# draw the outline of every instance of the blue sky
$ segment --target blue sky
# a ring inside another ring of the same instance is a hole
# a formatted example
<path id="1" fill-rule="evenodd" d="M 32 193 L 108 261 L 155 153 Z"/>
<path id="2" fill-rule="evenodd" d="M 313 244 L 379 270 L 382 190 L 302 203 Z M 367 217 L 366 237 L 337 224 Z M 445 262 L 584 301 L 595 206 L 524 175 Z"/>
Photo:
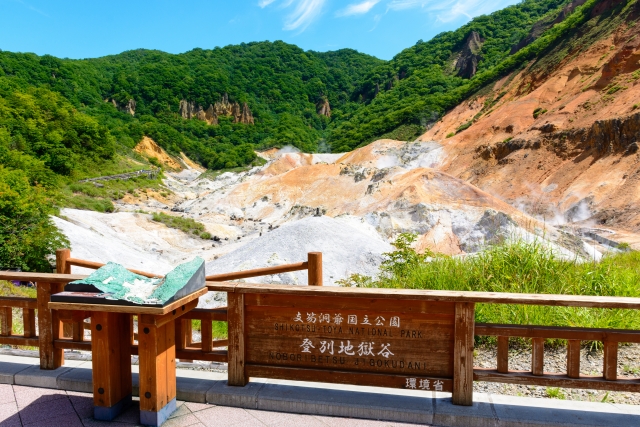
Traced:
<path id="1" fill-rule="evenodd" d="M 17 52 L 32 52 L 72 58 L 98 57 L 138 48 L 157 49 L 173 53 L 181 53 L 197 47 L 205 49 L 251 41 L 280 40 L 297 45 L 306 50 L 324 51 L 351 48 L 385 59 L 390 59 L 404 48 L 411 46 L 419 39 L 427 40 L 439 33 L 457 28 L 476 16 L 489 13 L 518 2 L 514 0 L 228 0 L 127 0 L 0 0 L 0 49 Z"/>

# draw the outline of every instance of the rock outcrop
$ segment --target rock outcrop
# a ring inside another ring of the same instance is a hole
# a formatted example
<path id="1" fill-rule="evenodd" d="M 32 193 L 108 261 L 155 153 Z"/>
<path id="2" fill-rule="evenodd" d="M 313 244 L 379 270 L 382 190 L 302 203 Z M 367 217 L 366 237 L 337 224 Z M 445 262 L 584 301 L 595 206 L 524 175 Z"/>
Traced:
<path id="1" fill-rule="evenodd" d="M 110 102 L 114 107 L 120 111 L 124 112 L 133 116 L 135 115 L 136 103 L 134 99 L 129 99 L 127 103 L 123 105 L 120 105 L 115 99 L 111 98 L 107 98 L 104 102 Z"/>
<path id="2" fill-rule="evenodd" d="M 317 111 L 318 114 L 327 117 L 331 117 L 331 110 L 330 105 L 328 99 L 323 97 L 316 105 Z"/>
<path id="3" fill-rule="evenodd" d="M 182 170 L 182 166 L 154 141 L 150 137 L 144 136 L 134 149 L 134 151 L 147 157 L 154 158 L 165 167 L 172 170 Z"/>
<path id="4" fill-rule="evenodd" d="M 180 101 L 179 106 L 179 112 L 183 119 L 190 119 L 194 117 L 196 112 L 196 107 L 194 102 L 190 102 L 183 99 L 183 100 Z"/>
<path id="5" fill-rule="evenodd" d="M 469 79 L 476 75 L 478 63 L 482 58 L 480 52 L 484 41 L 476 31 L 472 31 L 467 38 L 463 47 L 463 48 L 455 62 L 454 67 L 458 76 Z"/>
<path id="6" fill-rule="evenodd" d="M 195 118 L 206 122 L 210 125 L 218 125 L 220 116 L 232 116 L 234 123 L 254 124 L 254 118 L 246 102 L 241 105 L 237 102 L 229 103 L 228 94 L 225 93 L 220 101 L 210 105 L 205 111 L 202 106 L 196 105 L 194 101 L 181 100 L 179 106 L 179 112 L 182 118 L 187 119 Z"/>

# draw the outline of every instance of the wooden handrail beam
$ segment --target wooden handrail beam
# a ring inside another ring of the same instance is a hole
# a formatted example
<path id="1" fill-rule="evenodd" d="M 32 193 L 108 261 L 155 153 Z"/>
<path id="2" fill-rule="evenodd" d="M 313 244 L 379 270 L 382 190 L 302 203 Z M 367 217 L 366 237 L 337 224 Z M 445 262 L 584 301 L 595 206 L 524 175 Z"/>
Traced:
<path id="1" fill-rule="evenodd" d="M 37 309 L 37 301 L 35 298 L 17 297 L 0 297 L 0 307 L 7 307 L 29 309 Z"/>
<path id="2" fill-rule="evenodd" d="M 511 371 L 507 373 L 501 373 L 494 369 L 474 368 L 474 380 L 478 381 L 493 382 L 554 387 L 589 389 L 613 391 L 634 392 L 640 392 L 640 382 L 636 379 L 618 379 L 615 381 L 610 381 L 601 376 L 581 376 L 578 378 L 572 378 L 563 374 L 547 373 L 537 376 L 527 371 Z"/>
<path id="3" fill-rule="evenodd" d="M 551 306 L 605 308 L 640 309 L 640 298 L 572 295 L 542 294 L 507 293 L 460 291 L 421 290 L 407 289 L 373 288 L 330 287 L 318 287 L 265 284 L 256 284 L 237 282 L 216 282 L 208 281 L 207 285 L 210 291 L 216 291 L 241 294 L 245 293 L 329 297 L 353 297 L 383 299 L 482 303 Z"/>
<path id="4" fill-rule="evenodd" d="M 55 273 L 21 272 L 14 272 L 0 271 L 0 280 L 17 281 L 42 282 L 53 283 L 60 283 L 65 284 L 69 282 L 86 278 L 88 275 L 59 274 Z"/>
<path id="5" fill-rule="evenodd" d="M 640 331 L 596 328 L 561 327 L 526 325 L 510 325 L 496 324 L 476 323 L 475 328 L 475 335 L 484 336 L 496 336 L 530 338 L 561 339 L 587 341 L 606 341 L 619 342 L 640 343 Z"/>
<path id="6" fill-rule="evenodd" d="M 13 335 L 11 336 L 4 336 L 0 337 L 0 344 L 5 345 L 10 345 L 29 346 L 38 347 L 39 343 L 39 337 L 28 337 L 26 338 L 22 336 L 18 335 Z"/>
<path id="7" fill-rule="evenodd" d="M 65 262 L 69 265 L 93 269 L 98 269 L 102 267 L 107 264 L 102 263 L 84 260 L 73 258 L 68 258 Z M 151 278 L 155 278 L 164 277 L 164 276 L 143 271 L 139 270 L 131 269 L 127 269 L 132 273 Z"/>
<path id="8" fill-rule="evenodd" d="M 279 274 L 288 272 L 299 271 L 308 269 L 308 262 L 303 262 L 299 263 L 278 266 L 247 270 L 239 272 L 211 275 L 206 277 L 206 281 L 226 281 L 263 276 L 268 275 Z"/>

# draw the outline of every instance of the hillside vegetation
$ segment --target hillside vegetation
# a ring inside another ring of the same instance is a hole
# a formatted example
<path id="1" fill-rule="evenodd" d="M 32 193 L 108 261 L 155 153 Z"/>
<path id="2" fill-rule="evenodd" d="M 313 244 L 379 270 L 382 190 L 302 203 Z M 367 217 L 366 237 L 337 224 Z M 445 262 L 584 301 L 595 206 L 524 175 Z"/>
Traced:
<path id="1" fill-rule="evenodd" d="M 640 280 L 640 252 L 625 252 L 606 256 L 601 262 L 568 261 L 560 258 L 542 244 L 518 242 L 495 246 L 477 255 L 463 258 L 438 255 L 432 253 L 418 254 L 410 247 L 416 236 L 404 233 L 394 244 L 396 251 L 386 254 L 386 258 L 381 267 L 382 274 L 377 278 L 354 276 L 341 283 L 348 286 L 490 292 L 640 297 L 640 290 L 637 285 Z M 524 305 L 477 304 L 475 321 L 506 324 L 529 324 L 555 326 L 578 325 L 582 327 L 632 329 L 640 329 L 640 316 L 636 310 L 608 309 L 597 309 Z"/>

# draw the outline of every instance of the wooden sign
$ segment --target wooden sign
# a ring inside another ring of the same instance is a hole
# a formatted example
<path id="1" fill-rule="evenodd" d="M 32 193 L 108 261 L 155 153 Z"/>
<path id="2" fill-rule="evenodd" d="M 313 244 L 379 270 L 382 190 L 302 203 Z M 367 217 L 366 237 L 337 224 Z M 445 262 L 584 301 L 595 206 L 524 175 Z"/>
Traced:
<path id="1" fill-rule="evenodd" d="M 242 297 L 244 317 L 245 376 L 369 385 L 428 391 L 452 391 L 454 362 L 455 304 L 451 302 L 338 297 L 256 294 L 247 293 Z"/>

